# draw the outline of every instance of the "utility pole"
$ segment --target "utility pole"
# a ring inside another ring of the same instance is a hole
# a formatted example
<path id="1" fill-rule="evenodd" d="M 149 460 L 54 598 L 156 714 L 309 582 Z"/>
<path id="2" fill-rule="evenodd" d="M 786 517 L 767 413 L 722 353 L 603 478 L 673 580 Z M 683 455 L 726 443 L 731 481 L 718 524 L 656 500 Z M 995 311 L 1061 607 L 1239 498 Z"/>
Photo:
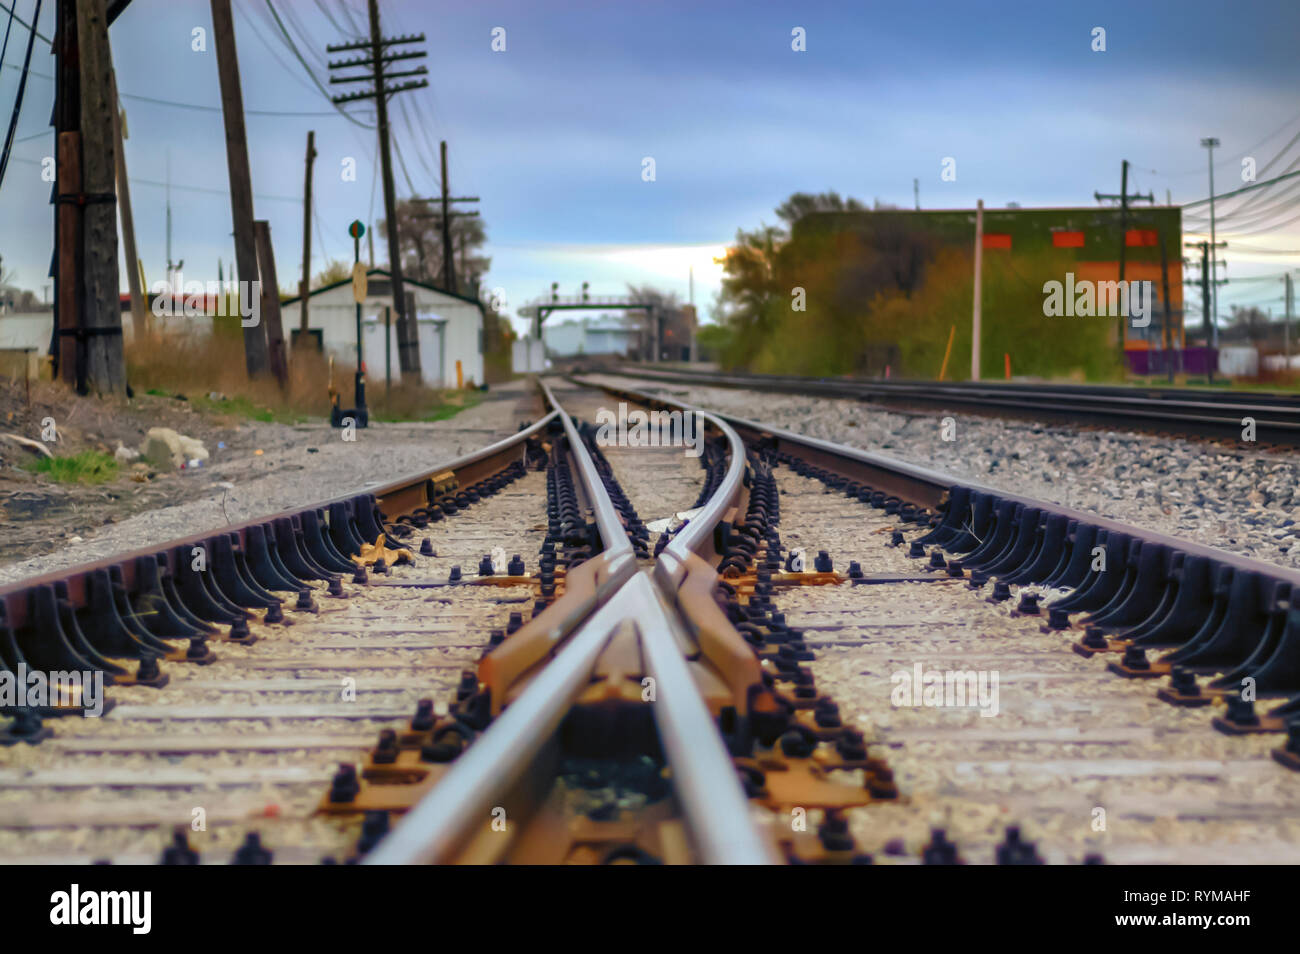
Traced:
<path id="1" fill-rule="evenodd" d="M 1214 193 L 1213 160 L 1213 149 L 1221 144 L 1217 137 L 1207 137 L 1200 140 L 1200 145 L 1208 149 L 1210 214 L 1211 233 L 1210 248 L 1211 274 L 1217 281 L 1217 256 L 1216 252 L 1217 244 Z M 1212 308 L 1210 327 L 1213 340 L 1208 343 L 1212 346 L 1217 345 L 1217 283 L 1212 290 Z"/>
<path id="2" fill-rule="evenodd" d="M 111 95 L 112 69 L 108 35 L 108 18 L 105 0 L 81 0 L 77 5 L 76 18 L 80 63 L 81 138 L 82 146 L 82 194 L 76 198 L 83 207 L 81 278 L 84 296 L 80 338 L 84 341 L 86 391 L 100 396 L 126 393 L 120 306 L 115 181 L 114 116 L 116 104 Z"/>
<path id="3" fill-rule="evenodd" d="M 688 361 L 694 363 L 697 359 L 697 318 L 694 301 L 693 265 L 688 268 L 688 294 L 690 329 L 690 337 Z"/>
<path id="4" fill-rule="evenodd" d="M 1160 251 L 1163 308 L 1162 337 L 1165 364 L 1167 369 L 1167 379 L 1171 384 L 1174 380 L 1174 372 L 1172 342 L 1170 290 L 1169 279 L 1168 258 L 1164 231 L 1161 227 L 1157 232 Z"/>
<path id="5" fill-rule="evenodd" d="M 248 301 L 253 301 L 252 283 L 258 281 L 259 272 L 254 223 L 252 191 L 237 54 L 230 0 L 210 0 L 224 120 L 238 280 L 249 285 Z M 266 331 L 262 323 L 242 327 L 247 371 L 250 378 L 264 374 L 270 367 Z M 236 289 L 236 301 L 240 297 Z"/>
<path id="6" fill-rule="evenodd" d="M 1122 160 L 1121 177 L 1121 191 L 1118 195 L 1093 192 L 1097 201 L 1110 200 L 1118 200 L 1121 208 L 1118 265 L 1118 280 L 1122 287 L 1126 277 L 1126 258 L 1129 200 L 1144 200 L 1153 205 L 1155 197 L 1149 191 L 1145 196 L 1139 193 L 1131 195 L 1127 193 L 1127 184 L 1129 164 L 1128 160 Z M 1120 360 L 1123 367 L 1125 349 L 1126 327 L 1129 315 L 1119 316 L 1119 326 L 1117 330 L 1117 336 Z"/>
<path id="7" fill-rule="evenodd" d="M 115 73 L 110 66 L 112 87 L 110 93 L 113 104 L 115 160 L 115 178 L 117 187 L 119 216 L 122 233 L 135 341 L 140 344 L 148 333 L 148 322 L 139 270 L 129 186 L 123 143 L 129 134 L 126 129 L 125 112 L 121 109 L 116 87 Z"/>
<path id="8" fill-rule="evenodd" d="M 919 196 L 919 178 L 914 178 L 914 198 L 915 210 L 920 211 Z"/>
<path id="9" fill-rule="evenodd" d="M 441 213 L 421 213 L 416 216 L 420 218 L 438 218 L 439 222 L 443 250 L 442 259 L 442 287 L 453 294 L 458 292 L 454 253 L 452 245 L 451 220 L 455 218 L 468 217 L 477 217 L 480 213 L 476 211 L 466 212 L 454 211 L 449 207 L 455 203 L 480 201 L 478 197 L 454 197 L 450 196 L 449 177 L 447 167 L 447 141 L 440 141 L 441 185 L 439 199 Z M 462 256 L 461 271 L 465 273 L 465 264 L 463 260 L 463 232 L 462 235 Z M 429 199 L 415 199 L 424 204 L 435 200 Z"/>
<path id="10" fill-rule="evenodd" d="M 971 381 L 980 381 L 980 361 L 982 273 L 983 215 L 983 202 L 981 198 L 977 203 L 974 256 L 974 279 L 973 302 L 971 372 Z"/>
<path id="11" fill-rule="evenodd" d="M 441 172 L 441 227 L 443 242 L 443 272 L 444 288 L 452 293 L 456 292 L 456 280 L 450 234 L 449 189 L 447 167 L 447 145 L 444 139 L 440 144 Z"/>
<path id="12" fill-rule="evenodd" d="M 173 273 L 176 268 L 172 258 L 172 209 L 170 199 L 170 146 L 167 146 L 165 154 L 165 241 L 166 263 L 166 281 L 169 287 L 173 281 Z"/>
<path id="13" fill-rule="evenodd" d="M 80 391 L 84 381 L 84 373 L 79 358 L 82 352 L 78 336 L 81 328 L 79 268 L 81 241 L 81 205 L 76 201 L 82 190 L 80 114 L 80 63 L 75 0 L 57 0 L 55 46 L 56 56 L 56 94 L 54 116 L 56 137 L 55 264 L 53 272 L 55 320 L 56 329 L 52 346 L 61 380 Z"/>
<path id="14" fill-rule="evenodd" d="M 1200 248 L 1202 259 L 1202 277 L 1200 281 L 1202 289 L 1202 306 L 1204 333 L 1206 338 L 1207 358 L 1207 374 L 1209 382 L 1213 384 L 1214 366 L 1217 362 L 1217 357 L 1212 362 L 1210 355 L 1214 352 L 1211 309 L 1211 299 L 1213 286 L 1217 285 L 1218 279 L 1211 280 L 1211 260 L 1212 242 L 1185 242 L 1185 247 Z"/>
<path id="15" fill-rule="evenodd" d="M 424 75 L 428 71 L 423 65 L 407 71 L 385 72 L 385 66 L 393 61 L 425 57 L 425 51 L 386 52 L 387 47 L 424 41 L 424 34 L 384 39 L 381 35 L 377 0 L 368 0 L 370 40 L 327 46 L 327 52 L 363 51 L 369 55 L 342 61 L 330 61 L 330 70 L 369 66 L 374 75 L 331 76 L 330 83 L 373 83 L 373 88 L 331 98 L 336 105 L 372 97 L 376 103 L 389 251 L 389 266 L 394 305 L 398 315 L 399 365 L 404 378 L 418 381 L 421 375 L 416 316 L 408 312 L 403 285 L 398 223 L 396 215 L 387 101 L 388 96 L 404 91 L 428 86 L 427 79 L 411 80 L 392 86 L 386 85 L 386 79 Z"/>
<path id="16" fill-rule="evenodd" d="M 260 302 L 262 323 L 265 327 L 270 369 L 282 389 L 287 387 L 287 359 L 284 342 L 280 306 L 279 291 L 269 224 L 266 220 L 254 221 L 255 238 L 258 254 L 258 274 L 262 276 Z"/>
<path id="17" fill-rule="evenodd" d="M 1284 275 L 1285 288 L 1284 297 L 1285 306 L 1284 331 L 1285 366 L 1288 376 L 1290 372 L 1290 335 L 1293 312 L 1293 300 L 1294 288 L 1291 273 L 1287 271 Z"/>
<path id="18" fill-rule="evenodd" d="M 308 343 L 311 243 L 312 189 L 312 174 L 314 158 L 317 154 L 314 147 L 314 131 L 309 131 L 307 137 L 305 168 L 303 244 L 302 276 L 299 289 L 300 311 L 300 320 L 298 344 L 304 348 Z"/>

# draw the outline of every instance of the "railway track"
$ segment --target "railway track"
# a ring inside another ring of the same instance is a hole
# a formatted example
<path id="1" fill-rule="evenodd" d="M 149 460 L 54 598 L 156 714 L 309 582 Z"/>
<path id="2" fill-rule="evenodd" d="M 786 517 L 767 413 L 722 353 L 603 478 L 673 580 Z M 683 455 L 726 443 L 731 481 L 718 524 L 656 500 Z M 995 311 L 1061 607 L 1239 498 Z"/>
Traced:
<path id="1" fill-rule="evenodd" d="M 19 861 L 578 863 L 990 863 L 1300 859 L 1295 778 L 1300 732 L 1285 733 L 1300 690 L 1300 615 L 1287 602 L 1298 573 L 876 456 L 621 388 L 594 389 L 573 378 L 540 385 L 550 412 L 514 437 L 441 468 L 344 499 L 0 589 L 0 660 L 8 671 L 101 671 L 111 684 L 103 718 L 81 718 L 88 699 L 69 686 L 40 709 L 6 709 L 0 758 L 0 860 Z M 698 458 L 675 446 L 610 446 L 593 423 L 617 401 L 699 422 Z M 961 701 L 925 694 L 933 673 L 972 692 Z"/>
<path id="2" fill-rule="evenodd" d="M 1153 432 L 1240 442 L 1247 418 L 1255 423 L 1254 443 L 1290 447 L 1300 444 L 1300 396 L 1283 392 L 1246 392 L 1210 389 L 1076 385 L 1058 383 L 898 381 L 805 377 L 737 372 L 700 371 L 644 365 L 600 366 L 599 372 L 649 380 L 780 393 L 853 399 L 894 408 L 941 408 L 958 412 L 1020 418 L 1079 426 L 1122 427 Z"/>

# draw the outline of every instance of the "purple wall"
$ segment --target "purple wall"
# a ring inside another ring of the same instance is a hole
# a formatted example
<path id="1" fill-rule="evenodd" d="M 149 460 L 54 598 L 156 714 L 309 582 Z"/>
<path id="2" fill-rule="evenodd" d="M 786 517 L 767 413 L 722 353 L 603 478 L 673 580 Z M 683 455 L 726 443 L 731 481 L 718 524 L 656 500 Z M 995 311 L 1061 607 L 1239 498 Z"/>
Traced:
<path id="1" fill-rule="evenodd" d="M 1176 373 L 1184 373 L 1192 375 L 1204 375 L 1209 370 L 1218 370 L 1218 349 L 1203 347 L 1190 347 L 1185 349 L 1169 351 L 1159 350 L 1135 350 L 1126 352 L 1130 371 L 1137 375 L 1167 374 L 1170 360 Z"/>

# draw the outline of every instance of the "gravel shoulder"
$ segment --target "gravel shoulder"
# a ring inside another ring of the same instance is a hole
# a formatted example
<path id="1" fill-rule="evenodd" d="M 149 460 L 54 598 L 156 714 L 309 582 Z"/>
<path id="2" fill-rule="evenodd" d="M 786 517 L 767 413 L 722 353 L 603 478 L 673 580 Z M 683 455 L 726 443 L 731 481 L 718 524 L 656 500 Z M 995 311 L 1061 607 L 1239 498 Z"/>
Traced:
<path id="1" fill-rule="evenodd" d="M 0 585 L 191 534 L 204 532 L 342 494 L 356 493 L 402 476 L 429 469 L 514 433 L 522 421 L 535 419 L 537 409 L 524 382 L 495 386 L 482 402 L 447 420 L 428 423 L 376 424 L 355 431 L 354 442 L 325 421 L 294 425 L 245 422 L 229 428 L 218 445 L 215 434 L 206 435 L 211 458 L 203 468 L 175 472 L 145 483 L 120 482 L 95 488 L 66 489 L 43 480 L 32 482 L 26 493 L 58 498 L 63 502 L 38 514 L 14 513 L 7 502 L 3 532 L 23 535 L 24 545 L 0 547 Z M 86 511 L 93 513 L 94 525 L 87 526 Z"/>
<path id="2" fill-rule="evenodd" d="M 1294 454 L 1108 430 L 1086 429 L 964 415 L 941 410 L 905 413 L 885 410 L 853 400 L 769 394 L 750 390 L 681 386 L 617 376 L 584 375 L 588 379 L 655 392 L 806 435 L 889 456 L 994 487 L 1056 503 L 1287 567 L 1300 567 L 1300 457 Z M 946 418 L 955 426 L 946 429 L 953 439 L 944 440 Z"/>

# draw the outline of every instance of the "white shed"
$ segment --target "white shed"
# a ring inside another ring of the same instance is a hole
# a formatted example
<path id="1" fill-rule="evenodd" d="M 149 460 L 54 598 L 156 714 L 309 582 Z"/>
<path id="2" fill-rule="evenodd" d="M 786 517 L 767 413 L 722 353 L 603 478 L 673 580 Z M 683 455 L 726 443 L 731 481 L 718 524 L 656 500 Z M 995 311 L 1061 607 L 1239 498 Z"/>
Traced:
<path id="1" fill-rule="evenodd" d="M 477 299 L 447 292 L 427 284 L 404 277 L 403 284 L 408 300 L 413 302 L 419 330 L 418 338 L 423 381 L 432 387 L 456 387 L 458 361 L 463 384 L 484 382 L 483 347 L 483 310 Z M 399 365 L 395 308 L 386 316 L 393 303 L 390 276 L 386 269 L 372 268 L 368 270 L 367 298 L 362 305 L 362 355 L 370 381 L 383 381 L 388 362 L 395 381 L 399 376 Z M 356 310 L 350 278 L 312 291 L 308 313 L 309 333 L 315 335 L 325 352 L 340 360 L 355 364 L 357 356 Z M 299 334 L 300 298 L 295 297 L 281 303 L 282 326 L 287 337 Z M 385 323 L 387 316 L 389 347 L 385 348 Z"/>

